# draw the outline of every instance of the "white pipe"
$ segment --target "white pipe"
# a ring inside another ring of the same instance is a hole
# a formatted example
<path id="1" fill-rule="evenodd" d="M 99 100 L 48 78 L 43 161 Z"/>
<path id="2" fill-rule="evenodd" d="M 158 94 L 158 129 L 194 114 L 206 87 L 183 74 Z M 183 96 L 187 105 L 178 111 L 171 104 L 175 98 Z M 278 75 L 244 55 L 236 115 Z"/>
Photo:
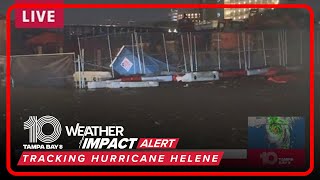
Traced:
<path id="1" fill-rule="evenodd" d="M 194 36 L 193 40 L 194 38 L 194 46 L 195 60 L 195 65 L 196 67 L 195 66 L 197 72 L 198 70 L 198 66 L 197 55 L 197 51 L 196 40 L 196 36 Z"/>
<path id="2" fill-rule="evenodd" d="M 112 67 L 115 62 L 119 56 L 121 52 L 122 52 L 125 47 L 124 44 L 120 49 L 117 54 L 114 58 L 112 62 L 109 66 L 110 67 Z"/>
<path id="3" fill-rule="evenodd" d="M 282 62 L 283 66 L 287 67 L 286 66 L 285 57 L 286 56 L 285 51 L 285 43 L 284 30 L 282 32 Z"/>
<path id="4" fill-rule="evenodd" d="M 146 69 L 145 65 L 144 54 L 143 47 L 142 36 L 140 36 L 141 49 L 142 57 L 143 68 L 144 74 L 146 73 Z"/>
<path id="5" fill-rule="evenodd" d="M 244 58 L 245 66 L 245 70 L 248 70 L 247 62 L 246 51 L 246 36 L 244 31 L 242 34 L 243 47 L 244 51 Z"/>
<path id="6" fill-rule="evenodd" d="M 164 46 L 164 50 L 166 61 L 167 69 L 168 73 L 170 71 L 169 68 L 168 59 L 166 47 L 166 42 L 164 33 L 162 33 L 163 40 Z"/>
<path id="7" fill-rule="evenodd" d="M 287 35 L 287 31 L 285 31 L 285 52 L 286 56 L 284 57 L 286 57 L 285 62 L 286 60 L 286 65 L 288 65 L 288 48 Z"/>
<path id="8" fill-rule="evenodd" d="M 81 54 L 81 48 L 80 41 L 79 37 L 77 38 L 78 42 L 79 54 L 80 56 Z"/>
<path id="9" fill-rule="evenodd" d="M 303 62 L 303 33 L 301 30 L 300 35 L 300 63 L 302 66 Z"/>
<path id="10" fill-rule="evenodd" d="M 193 60 L 194 62 L 193 55 L 193 44 L 191 31 L 189 35 L 190 43 L 190 54 L 191 60 L 190 58 L 191 62 L 191 71 L 194 72 L 194 67 Z"/>
<path id="11" fill-rule="evenodd" d="M 221 65 L 220 52 L 220 35 L 218 31 L 218 38 L 217 43 L 218 47 L 217 52 L 218 50 L 218 67 L 220 71 L 221 69 Z"/>
<path id="12" fill-rule="evenodd" d="M 238 42 L 238 53 L 239 65 L 239 69 L 243 68 L 242 67 L 241 61 L 241 57 L 240 44 L 240 36 L 238 32 L 237 35 L 238 40 L 237 38 Z"/>
<path id="13" fill-rule="evenodd" d="M 84 71 L 84 49 L 82 49 L 82 53 L 80 54 L 82 54 L 81 63 L 81 70 L 82 84 L 82 88 L 85 88 Z"/>
<path id="14" fill-rule="evenodd" d="M 281 32 L 278 32 L 278 44 L 279 58 L 279 64 L 281 67 L 282 63 L 282 56 L 281 53 L 282 55 L 281 50 L 282 52 L 281 47 Z"/>
<path id="15" fill-rule="evenodd" d="M 74 71 L 76 74 L 77 70 L 77 62 L 75 58 L 75 56 L 73 56 L 74 67 Z"/>
<path id="16" fill-rule="evenodd" d="M 248 41 L 248 68 L 251 69 L 251 60 L 250 47 L 250 36 L 249 34 L 247 39 Z"/>
<path id="17" fill-rule="evenodd" d="M 185 68 L 185 73 L 189 72 L 187 70 L 187 68 L 186 59 L 184 47 L 183 35 L 181 35 L 181 42 L 182 46 L 183 56 Z"/>
<path id="18" fill-rule="evenodd" d="M 112 62 L 112 58 L 113 60 L 112 56 L 111 47 L 110 36 L 108 33 L 108 45 L 109 53 L 110 61 L 110 65 Z M 111 69 L 112 67 L 112 76 L 114 79 L 114 69 L 112 65 Z"/>
<path id="19" fill-rule="evenodd" d="M 142 74 L 141 59 L 140 60 L 139 46 L 137 33 L 135 31 L 135 38 L 136 44 L 137 54 L 139 66 L 140 74 Z"/>
<path id="20" fill-rule="evenodd" d="M 23 57 L 38 56 L 48 56 L 63 55 L 74 55 L 75 57 L 75 53 L 73 52 L 71 53 L 58 53 L 44 54 L 35 54 L 21 55 L 13 55 L 10 57 Z"/>
<path id="21" fill-rule="evenodd" d="M 262 44 L 263 48 L 262 46 L 263 50 L 263 53 L 265 66 L 267 66 L 267 61 L 265 47 L 264 34 L 263 30 L 261 33 L 262 37 Z"/>
<path id="22" fill-rule="evenodd" d="M 131 36 L 132 42 L 132 59 L 134 67 L 134 74 L 136 74 L 136 71 L 135 60 L 134 61 L 135 57 L 134 53 L 135 55 L 134 50 L 134 36 L 132 32 Z"/>
<path id="23" fill-rule="evenodd" d="M 319 65 L 320 63 L 320 51 L 319 53 L 320 49 L 319 51 L 320 47 L 319 35 L 319 31 L 317 31 L 317 52 L 316 50 L 317 54 L 317 61 Z"/>
<path id="24" fill-rule="evenodd" d="M 80 59 L 80 55 L 78 55 L 78 61 L 77 59 L 78 67 L 78 79 L 79 77 L 78 82 L 78 88 L 81 88 L 82 86 L 81 76 L 81 72 L 80 68 L 81 70 Z M 80 52 L 81 54 L 81 51 Z"/>
<path id="25" fill-rule="evenodd" d="M 190 39 L 191 33 L 190 36 L 188 32 L 187 34 L 187 39 L 188 47 L 189 55 L 190 67 L 190 71 L 193 72 L 193 66 L 192 53 L 192 49 L 191 45 L 192 41 L 191 43 L 191 37 Z"/>

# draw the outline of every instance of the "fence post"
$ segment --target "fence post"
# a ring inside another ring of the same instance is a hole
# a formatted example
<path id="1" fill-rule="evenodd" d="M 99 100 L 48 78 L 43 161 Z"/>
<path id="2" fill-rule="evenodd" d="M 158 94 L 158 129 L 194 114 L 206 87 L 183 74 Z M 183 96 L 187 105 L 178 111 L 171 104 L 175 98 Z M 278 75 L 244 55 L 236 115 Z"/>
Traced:
<path id="1" fill-rule="evenodd" d="M 193 73 L 193 66 L 192 51 L 192 45 L 191 34 L 190 32 L 190 36 L 188 32 L 187 34 L 187 39 L 189 54 L 190 68 L 191 73 L 192 71 Z"/>
<path id="2" fill-rule="evenodd" d="M 84 68 L 84 50 L 83 48 L 81 52 L 82 56 L 81 54 L 81 60 L 80 58 L 81 62 L 81 70 L 82 84 L 82 88 L 85 88 L 84 71 L 85 71 Z"/>
<path id="3" fill-rule="evenodd" d="M 267 66 L 267 61 L 266 56 L 265 45 L 264 36 L 264 32 L 263 31 L 261 32 L 262 38 L 262 43 L 263 53 L 265 66 Z"/>
<path id="4" fill-rule="evenodd" d="M 168 73 L 170 71 L 169 68 L 168 59 L 166 47 L 166 42 L 164 33 L 162 33 L 163 40 L 164 46 L 164 50 L 166 61 L 167 69 Z"/>
<path id="5" fill-rule="evenodd" d="M 139 45 L 137 33 L 135 31 L 135 40 L 136 44 L 137 54 L 139 66 L 140 74 L 142 73 L 141 60 L 140 58 Z"/>
<path id="6" fill-rule="evenodd" d="M 319 53 L 320 49 L 319 51 L 320 44 L 319 37 L 319 31 L 317 31 L 317 43 L 316 41 L 317 45 L 316 47 L 317 47 L 316 51 L 317 55 L 317 61 L 319 65 L 320 63 L 320 51 Z"/>
<path id="7" fill-rule="evenodd" d="M 132 47 L 132 59 L 134 66 L 133 64 L 134 68 L 134 74 L 136 74 L 136 69 L 135 62 L 134 58 L 135 58 L 134 42 L 134 37 L 133 33 L 131 33 Z"/>
<path id="8" fill-rule="evenodd" d="M 144 57 L 143 44 L 142 37 L 140 34 L 141 51 L 142 55 L 140 56 L 142 56 L 143 70 L 143 71 L 145 75 L 146 71 Z"/>
<path id="9" fill-rule="evenodd" d="M 217 42 L 218 48 L 218 65 L 220 71 L 221 69 L 221 65 L 220 52 L 220 35 L 218 31 L 218 38 Z"/>
<path id="10" fill-rule="evenodd" d="M 191 60 L 190 58 L 191 62 L 191 71 L 194 72 L 194 69 L 193 64 L 194 66 L 193 61 L 193 46 L 192 41 L 193 43 L 192 39 L 192 35 L 191 31 L 189 35 L 190 43 L 190 56 Z"/>
<path id="11" fill-rule="evenodd" d="M 300 63 L 302 66 L 303 62 L 303 43 L 302 45 L 303 41 L 303 32 L 301 29 L 300 34 Z"/>
<path id="12" fill-rule="evenodd" d="M 187 68 L 186 59 L 184 47 L 183 35 L 181 33 L 181 42 L 182 46 L 183 56 L 185 68 L 185 73 L 189 72 L 187 70 Z"/>
<path id="13" fill-rule="evenodd" d="M 245 36 L 246 38 L 245 32 L 242 32 L 242 39 L 243 43 L 244 57 L 245 66 L 245 70 L 248 70 L 247 62 L 246 53 L 246 40 Z"/>
<path id="14" fill-rule="evenodd" d="M 288 65 L 288 47 L 287 34 L 287 29 L 285 32 L 285 42 L 286 46 L 285 44 L 286 50 L 285 48 L 286 52 L 285 50 L 286 56 L 286 65 Z"/>
<path id="15" fill-rule="evenodd" d="M 77 70 L 77 61 L 75 57 L 75 53 L 73 57 L 74 67 L 74 74 L 73 79 L 75 83 L 76 81 L 75 82 L 75 77 Z M 79 59 L 79 54 L 78 57 Z"/>
<path id="16" fill-rule="evenodd" d="M 283 29 L 281 33 L 282 33 L 282 60 L 283 66 L 287 67 L 286 66 L 286 63 L 285 58 L 286 54 L 285 53 L 285 34 Z"/>
<path id="17" fill-rule="evenodd" d="M 194 54 L 195 60 L 195 64 L 196 68 L 195 66 L 196 70 L 196 73 L 198 71 L 198 67 L 197 56 L 197 51 L 196 40 L 196 36 L 194 36 L 193 40 L 194 38 L 194 52 L 195 56 Z"/>
<path id="18" fill-rule="evenodd" d="M 250 35 L 249 33 L 247 40 L 248 38 L 248 69 L 251 69 L 251 58 L 250 55 L 251 57 L 250 50 L 251 50 L 250 45 Z"/>
<path id="19" fill-rule="evenodd" d="M 111 47 L 110 36 L 108 33 L 108 46 L 109 52 L 110 64 L 111 64 L 113 59 L 112 56 Z M 112 76 L 114 79 L 114 69 L 112 65 L 111 69 L 112 67 Z"/>
<path id="20" fill-rule="evenodd" d="M 79 55 L 81 54 L 81 46 L 79 37 L 77 37 L 78 43 Z"/>
<path id="21" fill-rule="evenodd" d="M 281 42 L 281 32 L 278 32 L 278 43 L 279 57 L 279 64 L 281 67 L 282 63 L 282 57 Z"/>
<path id="22" fill-rule="evenodd" d="M 78 67 L 78 79 L 79 77 L 78 82 L 78 88 L 82 88 L 81 73 L 80 57 L 80 56 L 79 54 L 77 59 Z M 80 52 L 81 54 L 81 51 Z"/>
<path id="23" fill-rule="evenodd" d="M 238 43 L 238 53 L 239 57 L 238 55 L 239 59 L 239 69 L 243 68 L 242 67 L 241 62 L 241 57 L 240 44 L 240 37 L 239 33 L 237 33 Z"/>
<path id="24" fill-rule="evenodd" d="M 285 54 L 284 58 L 285 56 L 284 61 L 285 66 L 286 68 L 288 64 L 287 57 L 287 33 L 285 29 L 284 31 L 284 56 Z"/>

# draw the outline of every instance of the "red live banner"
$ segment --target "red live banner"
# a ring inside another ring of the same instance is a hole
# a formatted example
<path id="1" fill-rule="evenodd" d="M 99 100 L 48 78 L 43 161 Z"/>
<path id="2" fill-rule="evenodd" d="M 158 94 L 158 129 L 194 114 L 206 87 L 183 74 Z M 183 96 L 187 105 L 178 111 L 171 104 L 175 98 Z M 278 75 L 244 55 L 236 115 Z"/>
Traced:
<path id="1" fill-rule="evenodd" d="M 64 12 L 63 8 L 56 8 L 58 9 L 52 8 L 28 8 L 24 9 L 20 8 L 16 8 L 14 12 L 15 16 L 15 24 L 16 28 L 63 28 L 64 26 Z M 62 4 L 65 2 L 62 0 L 15 0 L 16 5 L 17 4 Z"/>
<path id="2" fill-rule="evenodd" d="M 219 165 L 223 155 L 223 152 L 204 151 L 24 151 L 19 159 L 18 166 L 121 166 L 190 166 L 217 166 Z"/>

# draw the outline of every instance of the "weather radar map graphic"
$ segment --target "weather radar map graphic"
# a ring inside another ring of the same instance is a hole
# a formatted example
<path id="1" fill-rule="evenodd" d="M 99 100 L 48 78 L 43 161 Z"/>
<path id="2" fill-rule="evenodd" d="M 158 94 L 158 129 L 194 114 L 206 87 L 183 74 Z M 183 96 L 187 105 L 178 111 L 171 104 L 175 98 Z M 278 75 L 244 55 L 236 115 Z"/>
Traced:
<path id="1" fill-rule="evenodd" d="M 288 117 L 272 116 L 267 117 L 249 117 L 249 127 L 248 131 L 249 135 L 249 148 L 258 148 L 279 149 L 295 149 L 304 148 L 305 130 L 305 121 L 303 117 Z"/>

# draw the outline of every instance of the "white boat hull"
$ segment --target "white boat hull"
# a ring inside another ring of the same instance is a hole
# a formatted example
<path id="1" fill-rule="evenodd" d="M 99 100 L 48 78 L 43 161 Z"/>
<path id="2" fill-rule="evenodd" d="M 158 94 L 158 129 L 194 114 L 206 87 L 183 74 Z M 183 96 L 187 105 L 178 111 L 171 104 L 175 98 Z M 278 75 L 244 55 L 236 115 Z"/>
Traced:
<path id="1" fill-rule="evenodd" d="M 183 76 L 178 76 L 177 79 L 178 82 L 193 82 L 210 81 L 219 80 L 219 72 L 217 71 L 209 71 L 205 72 L 193 72 L 187 73 Z"/>
<path id="2" fill-rule="evenodd" d="M 92 89 L 107 88 L 135 88 L 152 87 L 157 87 L 159 86 L 159 82 L 150 81 L 140 82 L 128 82 L 110 81 L 101 81 L 97 82 L 88 82 L 88 89 Z"/>

